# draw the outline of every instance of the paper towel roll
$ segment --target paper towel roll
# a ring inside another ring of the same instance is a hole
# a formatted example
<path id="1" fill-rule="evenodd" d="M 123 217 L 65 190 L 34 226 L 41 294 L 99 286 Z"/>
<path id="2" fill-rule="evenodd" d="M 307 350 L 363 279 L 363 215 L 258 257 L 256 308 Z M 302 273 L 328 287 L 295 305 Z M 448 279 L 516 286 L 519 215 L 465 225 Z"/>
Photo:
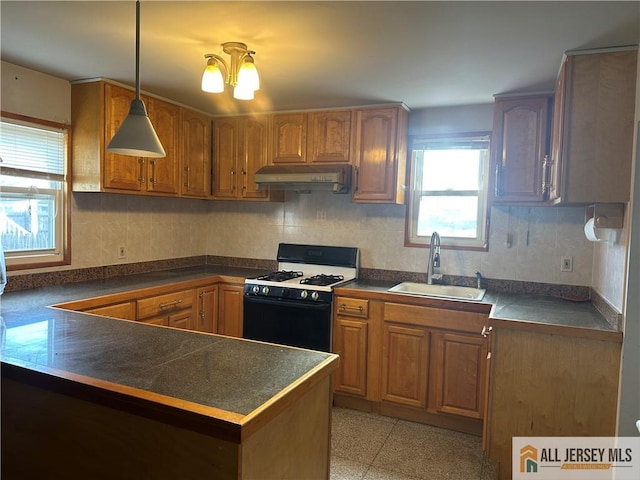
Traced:
<path id="1" fill-rule="evenodd" d="M 584 228 L 585 235 L 588 240 L 593 242 L 597 242 L 601 241 L 599 233 L 596 228 L 594 222 L 594 218 L 590 218 L 585 225 Z"/>

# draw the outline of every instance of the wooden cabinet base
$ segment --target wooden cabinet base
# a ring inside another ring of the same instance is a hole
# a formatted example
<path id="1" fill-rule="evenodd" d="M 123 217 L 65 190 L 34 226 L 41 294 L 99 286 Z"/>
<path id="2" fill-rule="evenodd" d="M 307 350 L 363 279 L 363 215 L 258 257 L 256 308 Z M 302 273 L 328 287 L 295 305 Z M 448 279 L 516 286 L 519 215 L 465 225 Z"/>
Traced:
<path id="1" fill-rule="evenodd" d="M 183 428 L 175 425 L 176 416 L 167 423 L 151 417 L 73 397 L 6 378 L 2 379 L 2 478 L 12 479 L 33 478 L 61 479 L 78 478 L 104 479 L 125 478 L 182 479 L 255 479 L 276 478 L 329 479 L 331 387 L 329 375 L 292 404 L 264 424 L 256 417 L 248 422 L 250 432 L 245 434 L 243 425 L 238 426 L 239 434 L 234 436 L 229 430 L 217 436 L 214 426 L 210 434 L 190 428 L 188 418 Z"/>
<path id="2" fill-rule="evenodd" d="M 479 436 L 482 435 L 483 422 L 479 419 L 467 418 L 455 415 L 437 414 L 431 413 L 422 408 L 399 405 L 388 402 L 376 402 L 352 396 L 346 394 L 334 393 L 333 405 L 367 412 L 376 413 L 391 417 L 434 426 L 447 429 Z"/>

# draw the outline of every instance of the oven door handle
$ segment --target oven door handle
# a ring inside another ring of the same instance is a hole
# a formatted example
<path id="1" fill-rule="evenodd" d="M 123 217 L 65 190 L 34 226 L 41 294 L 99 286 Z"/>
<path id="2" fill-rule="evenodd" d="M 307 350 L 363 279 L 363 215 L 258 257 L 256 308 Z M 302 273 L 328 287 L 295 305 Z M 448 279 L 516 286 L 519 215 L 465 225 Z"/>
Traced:
<path id="1" fill-rule="evenodd" d="M 245 302 L 249 302 L 261 304 L 276 305 L 283 305 L 301 308 L 310 309 L 323 309 L 330 308 L 330 303 L 323 302 L 323 303 L 302 302 L 294 300 L 284 299 L 271 299 L 269 298 L 245 295 L 244 300 Z"/>

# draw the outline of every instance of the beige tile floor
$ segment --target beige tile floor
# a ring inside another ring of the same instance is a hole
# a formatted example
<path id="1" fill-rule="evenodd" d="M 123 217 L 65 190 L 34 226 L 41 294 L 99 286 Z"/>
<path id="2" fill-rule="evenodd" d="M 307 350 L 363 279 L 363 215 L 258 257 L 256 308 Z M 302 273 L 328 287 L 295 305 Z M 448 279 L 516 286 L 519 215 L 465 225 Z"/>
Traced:
<path id="1" fill-rule="evenodd" d="M 443 479 L 476 480 L 492 480 L 496 478 L 494 468 L 485 460 L 482 450 L 480 437 L 469 435 L 435 427 L 339 407 L 335 407 L 333 411 L 332 430 L 331 480 L 438 480 Z"/>

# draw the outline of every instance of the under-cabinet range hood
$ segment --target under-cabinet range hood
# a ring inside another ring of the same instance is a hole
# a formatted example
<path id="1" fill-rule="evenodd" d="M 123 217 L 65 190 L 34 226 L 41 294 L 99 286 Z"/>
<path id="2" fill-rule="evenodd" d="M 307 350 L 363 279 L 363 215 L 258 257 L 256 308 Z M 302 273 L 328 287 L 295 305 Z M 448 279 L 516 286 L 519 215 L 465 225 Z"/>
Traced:
<path id="1" fill-rule="evenodd" d="M 306 192 L 314 190 L 329 190 L 335 193 L 348 193 L 351 182 L 351 165 L 270 165 L 258 169 L 255 175 L 255 181 L 259 186 L 270 187 L 276 190 L 292 190 L 300 192 Z"/>

